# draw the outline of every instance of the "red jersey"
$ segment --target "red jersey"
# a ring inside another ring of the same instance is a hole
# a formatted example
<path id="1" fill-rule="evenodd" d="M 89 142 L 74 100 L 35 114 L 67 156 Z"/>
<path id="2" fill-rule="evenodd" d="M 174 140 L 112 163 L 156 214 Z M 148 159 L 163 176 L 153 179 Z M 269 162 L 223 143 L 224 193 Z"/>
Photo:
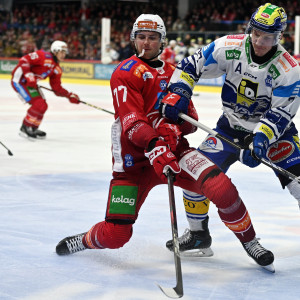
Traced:
<path id="1" fill-rule="evenodd" d="M 135 171 L 139 168 L 145 166 L 150 166 L 149 160 L 145 157 L 144 152 L 151 140 L 159 136 L 154 128 L 157 123 L 162 121 L 158 109 L 160 100 L 167 92 L 167 86 L 175 68 L 170 63 L 163 62 L 163 67 L 153 68 L 134 55 L 120 63 L 112 75 L 110 82 L 115 112 L 115 121 L 112 126 L 111 130 L 113 162 L 113 171 L 120 172 L 128 172 Z M 180 129 L 183 135 L 195 131 L 195 127 L 185 122 Z M 192 102 L 191 103 L 189 110 L 195 112 Z"/>
<path id="2" fill-rule="evenodd" d="M 164 49 L 161 55 L 161 59 L 167 62 L 172 64 L 173 65 L 177 64 L 176 63 L 175 58 L 176 55 L 174 50 L 173 50 L 169 47 L 168 47 Z"/>
<path id="3" fill-rule="evenodd" d="M 56 95 L 66 97 L 69 95 L 69 92 L 62 87 L 61 84 L 62 69 L 61 68 L 51 52 L 47 52 L 43 50 L 39 50 L 28 54 L 24 56 L 20 59 L 18 64 L 12 72 L 12 80 L 26 86 L 26 78 L 23 76 L 27 73 L 32 72 L 35 76 L 37 80 L 41 80 L 45 79 L 49 76 L 49 82 L 51 87 Z"/>

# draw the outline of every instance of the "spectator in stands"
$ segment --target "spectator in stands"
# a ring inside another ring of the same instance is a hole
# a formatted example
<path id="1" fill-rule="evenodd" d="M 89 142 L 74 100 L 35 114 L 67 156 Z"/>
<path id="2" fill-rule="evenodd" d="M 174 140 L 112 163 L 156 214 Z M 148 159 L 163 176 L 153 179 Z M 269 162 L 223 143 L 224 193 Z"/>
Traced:
<path id="1" fill-rule="evenodd" d="M 79 12 L 81 23 L 82 26 L 84 27 L 88 27 L 90 24 L 90 17 L 91 13 L 90 9 L 87 4 L 88 3 L 84 3 L 83 2 L 82 7 Z"/>
<path id="2" fill-rule="evenodd" d="M 122 40 L 120 44 L 119 52 L 119 56 L 118 60 L 121 61 L 122 61 L 130 57 L 134 54 L 134 52 L 130 43 L 125 41 L 126 40 Z"/>
<path id="3" fill-rule="evenodd" d="M 229 4 L 225 1 L 211 0 L 203 0 L 190 8 L 186 17 L 182 19 L 178 18 L 176 7 L 171 0 L 162 1 L 154 0 L 146 6 L 137 2 L 133 5 L 128 3 L 115 1 L 105 2 L 89 1 L 87 5 L 84 1 L 84 5 L 64 2 L 59 4 L 50 5 L 42 2 L 38 9 L 31 4 L 14 4 L 12 13 L 1 13 L 0 18 L 0 40 L 2 40 L 2 54 L 8 40 L 8 36 L 12 31 L 15 36 L 13 41 L 22 40 L 23 33 L 28 31 L 34 38 L 37 48 L 41 48 L 45 34 L 52 41 L 58 39 L 67 40 L 69 36 L 76 34 L 82 33 L 82 38 L 79 42 L 81 47 L 85 47 L 87 43 L 86 37 L 92 36 L 94 40 L 91 44 L 98 43 L 96 36 L 100 36 L 101 28 L 101 17 L 108 17 L 112 19 L 112 23 L 113 31 L 111 35 L 111 40 L 116 43 L 119 47 L 123 39 L 127 42 L 130 33 L 128 29 L 133 24 L 128 24 L 128 19 L 132 22 L 141 11 L 146 9 L 160 14 L 163 18 L 169 30 L 173 30 L 174 33 L 190 30 L 200 31 L 202 32 L 210 30 L 221 31 L 227 30 L 231 32 L 244 32 L 243 23 L 247 23 L 248 12 L 254 9 L 257 3 L 249 0 L 243 0 L 233 5 Z M 296 1 L 290 1 L 288 11 L 290 20 L 294 19 L 295 15 L 300 14 L 300 7 Z M 294 32 L 294 24 L 290 23 L 286 31 L 288 36 L 285 40 L 292 41 L 292 43 L 283 46 L 291 53 L 293 53 L 293 35 L 288 32 Z M 77 46 L 75 52 L 70 52 L 68 58 L 77 58 L 82 49 Z M 172 39 L 176 39 L 176 35 L 172 35 Z M 99 53 L 99 44 L 96 49 Z M 20 52 L 18 56 L 25 54 Z M 231 20 L 235 21 L 234 25 Z M 96 31 L 96 35 L 92 33 Z"/>
<path id="4" fill-rule="evenodd" d="M 174 22 L 172 27 L 172 31 L 186 31 L 187 29 L 187 27 L 185 22 L 180 19 L 182 18 L 177 18 L 175 22 Z"/>

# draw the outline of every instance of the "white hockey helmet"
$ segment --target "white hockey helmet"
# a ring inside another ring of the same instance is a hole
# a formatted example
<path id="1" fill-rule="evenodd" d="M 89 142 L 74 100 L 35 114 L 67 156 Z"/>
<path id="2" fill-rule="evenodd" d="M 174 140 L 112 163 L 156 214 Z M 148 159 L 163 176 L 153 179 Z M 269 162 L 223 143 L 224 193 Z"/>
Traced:
<path id="1" fill-rule="evenodd" d="M 160 16 L 151 14 L 143 14 L 138 17 L 134 23 L 131 33 L 130 37 L 131 41 L 135 41 L 136 33 L 139 31 L 151 31 L 158 32 L 160 35 L 160 40 L 163 44 L 164 43 L 166 38 L 166 29 L 163 21 Z"/>
<path id="2" fill-rule="evenodd" d="M 177 44 L 178 43 L 174 40 L 170 40 L 169 42 L 169 46 L 173 47 L 174 48 Z"/>
<path id="3" fill-rule="evenodd" d="M 68 53 L 68 47 L 66 43 L 62 41 L 57 40 L 55 41 L 51 44 L 50 50 L 53 54 L 54 53 L 61 51 L 66 51 L 64 52 Z"/>

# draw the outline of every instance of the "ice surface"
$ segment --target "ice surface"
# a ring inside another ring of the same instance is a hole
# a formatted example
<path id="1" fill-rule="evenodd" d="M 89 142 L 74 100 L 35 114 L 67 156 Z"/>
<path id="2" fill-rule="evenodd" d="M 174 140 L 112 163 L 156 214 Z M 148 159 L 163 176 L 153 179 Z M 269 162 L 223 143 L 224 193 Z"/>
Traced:
<path id="1" fill-rule="evenodd" d="M 106 113 L 81 104 L 77 105 L 70 104 L 67 99 L 56 97 L 53 93 L 45 91 L 49 106 L 41 127 L 48 135 L 47 140 L 32 142 L 18 136 L 18 132 L 27 108 L 17 97 L 10 86 L 9 79 L 0 79 L 0 139 L 15 155 L 10 157 L 0 144 L 0 265 L 0 300 L 7 300 L 70 300 L 95 299 L 138 300 L 167 299 L 154 283 L 158 283 L 165 287 L 175 287 L 175 274 L 173 254 L 166 250 L 165 243 L 171 236 L 171 232 L 167 186 L 159 186 L 152 190 L 134 227 L 134 233 L 130 242 L 118 250 L 88 250 L 65 257 L 58 257 L 55 252 L 55 245 L 66 236 L 83 232 L 104 218 L 109 181 L 111 176 L 110 129 L 113 117 Z M 210 213 L 210 228 L 213 239 L 214 256 L 209 258 L 182 258 L 182 266 L 184 285 L 184 299 L 237 300 L 285 299 L 292 300 L 300 298 L 300 213 L 297 203 L 286 190 L 282 190 L 271 170 L 261 165 L 253 170 L 236 163 L 228 173 L 237 187 L 248 208 L 258 236 L 262 244 L 274 252 L 276 273 L 272 274 L 260 268 L 249 258 L 236 238 L 220 221 L 212 203 Z M 87 85 L 65 83 L 65 87 L 80 95 L 82 100 L 109 110 L 113 110 L 109 86 Z M 194 99 L 202 123 L 212 128 L 221 112 L 219 95 L 201 93 Z M 187 227 L 180 189 L 175 188 L 179 234 Z M 192 145 L 196 147 L 207 134 L 198 131 L 189 138 Z M 300 128 L 299 116 L 294 120 Z"/>

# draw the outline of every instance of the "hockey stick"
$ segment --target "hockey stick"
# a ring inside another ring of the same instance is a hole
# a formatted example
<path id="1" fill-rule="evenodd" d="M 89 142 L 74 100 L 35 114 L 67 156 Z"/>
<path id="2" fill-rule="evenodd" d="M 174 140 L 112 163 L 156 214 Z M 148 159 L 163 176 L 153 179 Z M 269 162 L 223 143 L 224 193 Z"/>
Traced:
<path id="1" fill-rule="evenodd" d="M 94 108 L 108 113 L 114 115 L 114 113 L 110 111 L 99 107 L 86 102 L 81 100 L 79 100 L 79 102 L 84 104 L 86 105 Z M 38 88 L 46 89 L 46 90 L 54 92 L 53 91 L 53 90 L 44 86 L 38 86 Z"/>
<path id="2" fill-rule="evenodd" d="M 0 143 L 4 148 L 8 150 L 8 155 L 13 156 L 13 154 L 0 140 Z"/>
<path id="3" fill-rule="evenodd" d="M 175 201 L 174 191 L 173 178 L 173 173 L 169 170 L 167 174 L 168 182 L 169 203 L 170 207 L 171 224 L 173 241 L 174 253 L 175 268 L 176 274 L 176 286 L 173 288 L 169 288 L 163 287 L 157 284 L 162 291 L 165 295 L 171 298 L 181 298 L 183 295 L 183 283 L 181 266 L 181 262 L 179 250 L 178 233 L 177 221 Z"/>
<path id="4" fill-rule="evenodd" d="M 179 117 L 188 122 L 199 128 L 216 137 L 224 141 L 235 148 L 240 150 L 243 148 L 229 139 L 227 137 L 223 136 L 216 131 L 211 129 L 203 124 L 202 124 L 194 119 L 182 113 L 179 113 Z M 296 180 L 299 184 L 300 182 L 300 178 L 288 171 L 274 164 L 268 160 L 261 157 L 260 161 L 265 165 L 269 167 L 275 171 L 279 173 L 292 180 Z"/>
<path id="5" fill-rule="evenodd" d="M 80 102 L 84 104 L 94 108 L 108 113 L 114 115 L 114 113 L 105 109 L 98 107 L 89 103 L 85 102 L 81 100 L 79 100 Z"/>

